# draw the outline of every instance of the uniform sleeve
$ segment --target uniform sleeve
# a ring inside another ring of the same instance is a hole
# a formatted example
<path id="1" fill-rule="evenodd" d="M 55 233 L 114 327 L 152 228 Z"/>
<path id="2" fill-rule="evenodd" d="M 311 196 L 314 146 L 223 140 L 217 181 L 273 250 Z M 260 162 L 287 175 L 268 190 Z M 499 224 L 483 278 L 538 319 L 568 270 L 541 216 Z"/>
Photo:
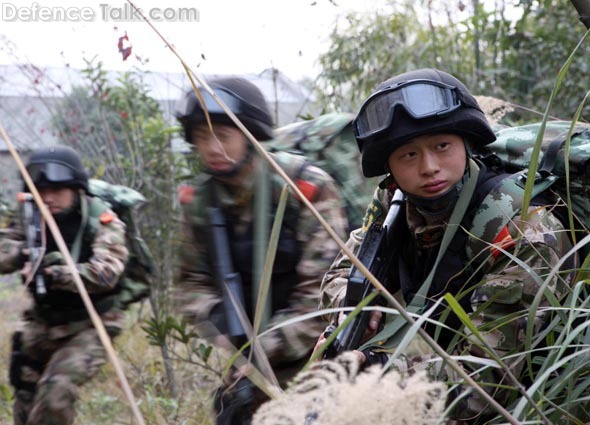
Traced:
<path id="1" fill-rule="evenodd" d="M 25 246 L 24 235 L 21 227 L 15 224 L 15 227 L 3 229 L 0 230 L 0 273 L 3 274 L 15 272 L 23 267 L 26 257 L 22 255 L 22 251 Z"/>
<path id="2" fill-rule="evenodd" d="M 521 232 L 518 220 L 508 226 L 509 237 L 503 237 L 503 248 L 529 266 L 531 271 L 526 270 L 505 254 L 491 249 L 484 277 L 476 286 L 470 297 L 473 313 L 469 316 L 482 334 L 488 345 L 503 357 L 522 351 L 531 303 L 538 292 L 540 285 L 534 278 L 536 274 L 542 283 L 572 246 L 560 221 L 545 208 L 530 208 L 530 215 Z M 414 353 L 407 352 L 395 362 L 400 369 L 408 370 L 429 369 L 435 378 L 456 382 L 461 379 L 449 367 L 435 373 L 437 363 L 425 362 L 436 357 L 423 341 L 421 344 L 413 344 Z M 511 393 L 503 386 L 513 386 L 500 368 L 490 368 L 473 376 L 476 381 L 484 383 L 483 387 L 501 403 L 505 403 Z M 454 419 L 472 418 L 482 414 L 491 413 L 484 400 L 478 393 L 473 392 L 462 400 L 455 410 Z M 558 299 L 562 299 L 567 292 L 572 276 L 566 273 L 577 267 L 575 257 L 572 264 L 566 264 L 561 268 L 567 272 L 556 275 L 550 282 L 547 289 Z M 474 338 L 465 340 L 453 354 L 486 357 L 480 342 Z M 549 305 L 547 297 L 543 297 L 540 307 L 533 319 L 533 335 L 536 335 L 547 319 L 547 312 L 542 308 Z M 523 363 L 513 358 L 505 361 L 517 378 L 521 375 Z M 481 368 L 481 364 L 462 362 L 463 366 L 469 373 Z"/>
<path id="3" fill-rule="evenodd" d="M 110 221 L 104 223 L 99 222 L 92 245 L 92 254 L 88 262 L 77 264 L 78 271 L 86 288 L 89 293 L 102 293 L 112 291 L 115 287 L 124 271 L 129 254 L 125 242 L 125 224 L 111 211 L 106 211 Z M 50 267 L 52 278 L 52 288 L 77 292 L 73 277 L 66 265 L 56 265 Z"/>
<path id="4" fill-rule="evenodd" d="M 322 281 L 321 288 L 321 299 L 320 308 L 324 309 L 336 307 L 339 307 L 345 296 L 349 273 L 352 266 L 350 258 L 341 250 L 325 274 Z M 351 232 L 346 245 L 353 253 L 357 254 L 366 231 L 382 214 L 386 214 L 391 195 L 387 190 L 377 189 L 374 194 L 373 198 L 366 211 L 362 227 Z M 329 322 L 335 324 L 336 320 L 336 315 L 323 317 Z"/>
<path id="5" fill-rule="evenodd" d="M 179 237 L 177 273 L 172 293 L 175 308 L 184 317 L 193 322 L 206 320 L 215 306 L 221 303 L 221 295 L 214 284 L 211 272 L 207 266 L 206 235 L 194 231 L 190 218 L 191 214 L 188 209 L 183 212 L 179 225 Z"/>
<path id="6" fill-rule="evenodd" d="M 320 308 L 325 309 L 340 306 L 346 294 L 348 277 L 352 264 L 348 256 L 341 250 L 322 279 L 321 288 L 321 301 Z M 362 229 L 353 230 L 350 235 L 346 245 L 352 252 L 357 253 L 363 239 Z M 336 322 L 334 316 L 325 316 L 326 320 L 332 323 Z"/>
<path id="7" fill-rule="evenodd" d="M 271 319 L 271 325 L 312 312 L 316 312 L 320 301 L 320 290 L 322 278 L 338 253 L 339 249 L 337 244 L 319 222 L 306 207 L 302 205 L 298 222 L 297 237 L 302 249 L 302 256 L 296 268 L 298 282 L 289 299 L 289 308 L 278 311 Z M 317 317 L 282 328 L 261 338 L 261 342 L 270 359 L 278 358 L 282 361 L 289 361 L 303 358 L 309 354 L 324 327 L 321 318 Z M 312 200 L 314 206 L 325 220 L 329 223 L 340 238 L 345 237 L 348 225 L 342 200 L 332 179 L 322 171 L 314 167 L 307 167 L 306 172 L 315 174 L 311 176 L 311 181 L 318 182 L 319 191 Z"/>

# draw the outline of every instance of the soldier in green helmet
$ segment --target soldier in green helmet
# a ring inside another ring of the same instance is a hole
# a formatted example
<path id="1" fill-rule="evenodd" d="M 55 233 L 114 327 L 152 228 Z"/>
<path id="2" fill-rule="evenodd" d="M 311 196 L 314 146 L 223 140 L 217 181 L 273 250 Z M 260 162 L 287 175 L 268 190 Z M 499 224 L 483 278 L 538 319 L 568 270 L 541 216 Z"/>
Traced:
<path id="1" fill-rule="evenodd" d="M 385 176 L 368 208 L 363 227 L 352 233 L 347 245 L 357 252 L 369 227 L 383 220 L 396 193 L 402 201 L 394 232 L 388 236 L 394 258 L 386 272 L 388 289 L 399 293 L 410 310 L 420 314 L 427 312 L 447 293 L 453 294 L 475 324 L 479 326 L 486 341 L 500 356 L 522 353 L 527 325 L 525 318 L 540 287 L 534 276 L 545 279 L 564 256 L 568 257 L 547 287 L 551 294 L 561 300 L 568 292 L 578 260 L 575 255 L 566 256 L 572 246 L 562 223 L 540 196 L 532 200 L 524 222 L 520 208 L 524 191 L 507 178 L 494 159 L 476 156 L 477 151 L 496 138 L 476 100 L 462 83 L 452 75 L 435 69 L 421 69 L 401 74 L 381 83 L 363 104 L 354 121 L 355 136 L 362 154 L 362 170 L 366 177 Z M 384 326 L 381 312 L 372 312 L 367 326 L 365 343 L 356 351 L 362 365 L 387 364 L 407 329 L 403 319 L 390 318 Z M 485 351 L 477 340 L 464 337 L 468 333 L 457 316 L 443 302 L 430 312 L 430 318 L 445 324 L 426 323 L 422 326 L 443 348 L 456 355 L 485 357 Z M 444 365 L 426 342 L 418 334 L 392 365 L 405 373 L 426 369 L 433 378 L 455 382 L 460 378 Z M 322 284 L 322 307 L 339 307 L 346 296 L 347 278 L 351 268 L 351 261 L 341 252 L 332 265 Z M 452 419 L 483 423 L 495 414 L 477 393 L 460 394 L 467 389 L 460 386 L 455 393 L 462 396 L 452 413 Z M 507 403 L 516 391 L 507 389 L 513 385 L 499 369 L 485 368 L 474 375 L 500 403 Z M 546 322 L 549 313 L 541 307 L 550 305 L 545 295 L 534 317 L 533 332 L 537 333 Z M 506 360 L 515 376 L 520 377 L 524 362 Z M 482 364 L 463 362 L 463 368 L 473 373 Z M 343 314 L 331 318 L 333 326 L 342 320 Z M 495 321 L 506 317 L 515 317 L 500 324 Z"/>
<path id="2" fill-rule="evenodd" d="M 8 273 L 20 270 L 33 297 L 33 305 L 23 315 L 23 329 L 14 334 L 10 370 L 10 382 L 15 387 L 14 420 L 15 425 L 28 425 L 73 424 L 75 415 L 74 404 L 78 396 L 80 386 L 91 380 L 106 361 L 106 353 L 86 310 L 76 286 L 71 271 L 67 266 L 49 229 L 41 230 L 45 235 L 44 252 L 38 265 L 29 263 L 30 248 L 25 244 L 25 229 L 29 223 L 19 223 L 3 231 L 0 240 L 0 273 Z M 120 293 L 120 282 L 129 256 L 125 241 L 125 225 L 110 208 L 99 199 L 89 195 L 88 177 L 77 152 L 69 147 L 58 146 L 35 150 L 27 163 L 27 169 L 45 204 L 55 220 L 66 244 L 71 251 L 78 251 L 75 260 L 77 269 L 94 305 L 111 337 L 118 335 L 124 324 L 123 310 L 118 300 Z M 102 211 L 95 221 L 89 215 L 89 211 Z"/>
<path id="3" fill-rule="evenodd" d="M 176 115 L 183 127 L 186 140 L 195 148 L 203 166 L 203 172 L 179 192 L 183 212 L 179 271 L 175 286 L 175 301 L 181 313 L 193 323 L 211 323 L 222 335 L 230 337 L 232 333 L 223 300 L 223 288 L 216 276 L 217 263 L 213 221 L 208 212 L 210 206 L 219 208 L 224 223 L 222 232 L 228 240 L 227 254 L 220 261 L 230 265 L 233 277 L 239 277 L 245 312 L 252 323 L 257 305 L 256 247 L 256 203 L 264 190 L 262 183 L 266 183 L 268 198 L 266 231 L 270 230 L 285 181 L 257 153 L 248 139 L 226 114 L 210 94 L 202 89 L 203 103 L 191 89 L 179 102 Z M 292 192 L 288 198 L 272 271 L 269 299 L 267 305 L 269 315 L 260 332 L 292 318 L 316 311 L 319 300 L 321 278 L 338 252 L 338 247 L 318 221 Z M 280 152 L 271 155 L 297 185 L 304 195 L 342 237 L 346 234 L 347 222 L 343 203 L 332 178 L 324 171 L 312 165 L 300 156 Z M 323 327 L 321 318 L 304 321 L 269 332 L 258 339 L 280 381 L 284 382 L 302 367 L 315 343 L 315 337 Z M 209 85 L 258 141 L 264 142 L 273 139 L 273 121 L 262 92 L 245 78 L 223 77 L 210 80 Z M 247 424 L 262 395 L 256 392 L 251 402 L 240 397 L 239 392 L 221 389 L 216 400 L 217 424 Z M 210 118 L 212 129 L 207 122 L 205 108 Z M 236 372 L 233 378 L 240 378 L 240 373 Z M 216 220 L 215 229 L 220 230 Z"/>

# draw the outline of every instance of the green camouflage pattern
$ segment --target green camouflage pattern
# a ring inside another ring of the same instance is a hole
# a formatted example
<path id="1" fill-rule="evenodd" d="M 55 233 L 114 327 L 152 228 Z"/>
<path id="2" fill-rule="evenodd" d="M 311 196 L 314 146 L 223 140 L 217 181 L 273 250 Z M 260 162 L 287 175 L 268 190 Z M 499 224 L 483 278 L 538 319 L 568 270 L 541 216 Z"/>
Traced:
<path id="1" fill-rule="evenodd" d="M 121 289 L 119 299 L 121 305 L 124 309 L 131 304 L 149 296 L 154 266 L 153 258 L 147 245 L 141 236 L 135 221 L 135 215 L 137 211 L 146 201 L 145 197 L 137 191 L 127 186 L 111 184 L 105 181 L 96 179 L 89 179 L 89 192 L 95 201 L 91 204 L 89 213 L 91 218 L 89 224 L 92 234 L 99 224 L 99 216 L 107 207 L 112 208 L 125 225 L 126 246 L 129 252 L 129 259 L 126 266 L 124 275 L 120 283 Z"/>
<path id="2" fill-rule="evenodd" d="M 57 326 L 51 326 L 35 315 L 34 309 L 26 313 L 22 337 L 22 346 L 21 351 L 26 363 L 30 362 L 31 366 L 24 364 L 20 370 L 20 378 L 25 386 L 36 388 L 34 392 L 23 388 L 16 388 L 13 409 L 14 425 L 70 425 L 74 423 L 75 415 L 75 403 L 81 387 L 93 378 L 107 361 L 107 356 L 96 330 L 89 320 L 69 323 Z M 124 313 L 114 310 L 100 315 L 111 339 L 119 334 L 125 323 Z"/>
<path id="3" fill-rule="evenodd" d="M 112 210 L 106 209 L 106 213 L 112 216 L 112 221 L 105 223 L 99 223 L 93 233 L 92 251 L 93 255 L 87 262 L 79 263 L 77 268 L 86 288 L 90 294 L 94 293 L 99 294 L 113 290 L 118 283 L 129 257 L 129 252 L 126 246 L 125 231 L 125 225 Z M 25 245 L 22 227 L 19 222 L 14 227 L 2 230 L 0 241 L 0 273 L 10 273 L 16 271 L 23 266 L 26 257 L 21 254 Z M 56 289 L 77 292 L 73 276 L 66 265 L 63 259 L 59 261 L 52 261 L 48 268 L 53 276 L 51 288 Z M 88 203 L 92 203 L 92 198 L 87 198 Z"/>
<path id="4" fill-rule="evenodd" d="M 481 262 L 481 279 L 470 283 L 463 296 L 469 299 L 473 312 L 469 316 L 485 339 L 487 346 L 492 348 L 502 357 L 523 351 L 527 324 L 526 317 L 539 290 L 539 281 L 544 281 L 572 246 L 562 224 L 551 212 L 552 206 L 542 207 L 529 207 L 526 223 L 522 223 L 518 214 L 509 221 L 507 229 L 511 243 L 503 246 L 514 258 L 503 254 L 499 251 L 494 255 L 488 247 L 507 223 L 503 220 L 494 220 L 478 223 L 486 230 L 483 235 L 487 240 L 481 253 L 473 253 L 474 258 L 480 255 L 486 260 Z M 427 344 L 417 337 L 394 363 L 394 367 L 405 373 L 413 373 L 418 370 L 426 370 L 433 378 L 452 383 L 460 381 L 456 373 L 444 364 Z M 321 290 L 323 308 L 337 307 L 346 294 L 346 284 L 352 262 L 341 251 L 324 277 Z M 483 399 L 472 391 L 453 412 L 452 419 L 471 420 L 491 412 Z M 514 393 L 506 387 L 496 390 L 504 378 L 491 367 L 473 376 L 476 380 L 489 383 L 485 388 L 490 390 L 498 401 L 505 403 Z M 568 293 L 572 278 L 571 272 L 578 264 L 574 261 L 562 266 L 563 272 L 552 276 L 546 291 L 561 300 Z M 370 204 L 364 221 L 368 225 L 386 213 L 393 194 L 388 189 L 377 189 Z M 465 335 L 449 352 L 453 355 L 484 357 L 485 350 L 481 342 L 471 337 L 468 329 L 456 329 Z M 534 335 L 538 333 L 546 320 L 547 311 L 542 308 L 549 305 L 548 297 L 544 296 L 531 324 Z M 497 203 L 506 208 L 519 209 L 513 205 L 521 203 L 512 199 L 520 193 L 515 189 L 513 194 L 497 194 Z M 363 229 L 359 229 L 351 234 L 347 246 L 356 254 L 363 240 Z M 408 223 L 425 222 L 424 217 L 412 217 L 420 211 L 408 205 L 406 210 Z M 523 362 L 507 361 L 515 376 L 521 376 Z M 462 361 L 463 366 L 470 372 L 481 366 Z M 441 224 L 430 219 L 425 227 L 435 228 Z M 328 319 L 335 325 L 338 316 L 332 314 Z M 468 245 L 473 246 L 473 234 L 468 240 Z"/>
<path id="5" fill-rule="evenodd" d="M 349 113 L 329 113 L 311 120 L 290 124 L 276 129 L 274 139 L 263 144 L 269 152 L 287 152 L 304 156 L 310 162 L 330 174 L 336 183 L 346 204 L 347 212 L 351 230 L 360 226 L 367 204 L 371 197 L 376 180 L 363 178 L 360 163 L 361 158 L 357 143 L 353 133 L 352 122 L 354 115 Z"/>
<path id="6" fill-rule="evenodd" d="M 468 258 L 473 258 L 480 253 L 484 253 L 490 241 L 494 240 L 498 234 L 498 229 L 504 228 L 516 215 L 520 213 L 524 196 L 524 186 L 526 182 L 526 175 L 524 171 L 518 174 L 505 179 L 496 187 L 489 192 L 477 208 L 474 219 L 473 218 L 469 232 L 474 236 L 470 238 L 466 248 Z M 556 176 L 549 176 L 540 180 L 534 186 L 531 198 L 542 192 L 552 185 L 556 181 Z"/>
<path id="7" fill-rule="evenodd" d="M 210 201 L 208 192 L 214 186 L 221 209 L 232 212 L 232 223 L 236 232 L 244 232 L 254 221 L 254 206 L 255 176 L 243 181 L 241 190 L 231 190 L 210 176 L 203 174 L 197 177 L 192 186 L 182 189 L 181 202 L 183 213 L 180 233 L 179 258 L 180 266 L 173 293 L 174 301 L 179 312 L 190 320 L 197 322 L 207 320 L 212 309 L 221 302 L 221 295 L 213 279 L 207 255 L 208 248 L 205 210 Z M 308 209 L 291 193 L 288 198 L 288 202 L 283 223 L 296 223 L 295 235 L 301 250 L 301 258 L 296 266 L 297 282 L 289 298 L 289 307 L 278 311 L 271 317 L 266 328 L 317 310 L 321 279 L 338 252 L 339 247 Z M 292 179 L 298 178 L 316 186 L 318 190 L 311 200 L 312 204 L 340 237 L 345 238 L 348 225 L 341 196 L 332 178 L 320 168 L 310 165 L 302 169 L 305 159 L 299 156 L 281 152 L 271 155 Z M 275 330 L 259 338 L 265 351 L 274 366 L 307 358 L 318 336 L 323 329 L 322 321 L 311 319 Z M 273 171 L 269 171 L 271 197 L 276 206 L 285 183 L 283 178 Z"/>
<path id="8" fill-rule="evenodd" d="M 552 188 L 563 200 L 567 199 L 568 186 L 572 199 L 572 209 L 574 213 L 586 227 L 590 229 L 590 124 L 576 123 L 572 130 L 568 163 L 569 167 L 570 180 L 568 185 L 566 178 L 565 144 L 559 149 L 553 170 L 553 174 L 560 177 Z M 528 169 L 533 149 L 541 127 L 540 122 L 516 127 L 504 128 L 497 132 L 497 140 L 485 148 L 488 152 L 492 152 L 498 156 L 514 170 Z M 567 121 L 551 121 L 546 124 L 545 132 L 543 133 L 539 163 L 543 160 L 545 153 L 552 141 L 557 140 L 561 142 L 565 142 L 572 123 Z"/>
<path id="9" fill-rule="evenodd" d="M 23 313 L 22 345 L 19 351 L 20 365 L 10 369 L 20 382 L 15 389 L 14 424 L 68 425 L 73 423 L 75 414 L 74 406 L 80 387 L 91 379 L 107 360 L 96 330 L 87 315 L 72 317 L 72 311 L 66 307 L 60 309 L 35 299 L 32 307 Z M 112 220 L 99 225 L 92 240 L 90 259 L 77 263 L 77 269 L 85 287 L 90 295 L 107 295 L 116 289 L 128 259 L 128 252 L 125 241 L 125 225 L 113 211 L 106 209 Z M 23 267 L 26 257 L 21 253 L 24 246 L 24 237 L 21 225 L 17 222 L 13 228 L 4 229 L 0 237 L 0 273 L 12 273 Z M 46 254 L 42 267 L 51 270 L 52 279 L 48 287 L 49 294 L 55 290 L 78 293 L 73 276 L 66 266 L 60 253 L 54 251 Z M 102 311 L 100 316 L 111 337 L 119 334 L 124 325 L 124 316 L 115 299 L 112 308 Z M 46 311 L 51 312 L 52 320 L 47 320 Z"/>
<path id="10" fill-rule="evenodd" d="M 97 179 L 89 179 L 89 193 L 93 196 L 95 196 L 106 202 L 115 210 L 119 208 L 137 208 L 146 202 L 145 197 L 137 191 L 127 186 L 111 184 L 105 181 Z"/>

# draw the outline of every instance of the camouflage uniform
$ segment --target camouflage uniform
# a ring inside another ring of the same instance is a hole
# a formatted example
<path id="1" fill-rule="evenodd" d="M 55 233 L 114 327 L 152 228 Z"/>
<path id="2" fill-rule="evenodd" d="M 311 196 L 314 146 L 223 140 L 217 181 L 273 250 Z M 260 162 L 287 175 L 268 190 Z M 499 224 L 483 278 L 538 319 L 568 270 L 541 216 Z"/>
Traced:
<path id="1" fill-rule="evenodd" d="M 106 361 L 106 353 L 90 320 L 75 286 L 73 277 L 63 260 L 49 231 L 47 231 L 47 251 L 41 267 L 52 270 L 52 276 L 46 278 L 47 294 L 42 297 L 35 296 L 33 306 L 23 313 L 24 329 L 14 335 L 10 375 L 11 383 L 15 386 L 14 423 L 20 425 L 65 425 L 73 423 L 75 411 L 74 404 L 81 386 L 92 378 Z M 88 226 L 93 226 L 93 240 L 84 239 L 77 266 L 78 271 L 111 338 L 120 333 L 123 325 L 123 314 L 117 302 L 117 287 L 128 258 L 128 251 L 125 244 L 125 225 L 111 210 L 105 209 L 98 223 L 88 224 L 83 234 L 89 234 Z M 22 268 L 26 259 L 21 252 L 25 246 L 22 226 L 18 225 L 4 231 L 0 240 L 0 273 L 10 273 Z M 78 230 L 76 223 L 81 223 L 80 202 L 102 202 L 80 192 L 80 196 L 73 209 L 55 218 L 66 243 L 71 248 Z"/>
<path id="2" fill-rule="evenodd" d="M 184 189 L 180 199 L 184 210 L 181 235 L 180 260 L 180 272 L 175 286 L 176 302 L 183 314 L 197 321 L 208 320 L 221 306 L 220 292 L 212 277 L 212 267 L 208 256 L 207 231 L 208 222 L 204 214 L 208 204 L 207 193 L 212 187 L 216 191 L 220 205 L 225 213 L 233 233 L 230 243 L 249 237 L 252 241 L 254 178 L 244 182 L 241 190 L 230 192 L 227 187 L 209 175 L 203 174 L 198 177 L 195 185 Z M 317 310 L 321 278 L 338 252 L 338 246 L 307 208 L 291 194 L 283 221 L 283 229 L 275 263 L 271 285 L 272 297 L 271 316 L 266 328 Z M 283 153 L 273 155 L 290 177 L 299 182 L 300 187 L 314 188 L 308 197 L 318 211 L 342 238 L 345 233 L 347 223 L 342 203 L 333 180 L 319 168 L 309 165 L 302 167 L 305 162 L 301 157 Z M 290 364 L 307 358 L 322 327 L 320 319 L 312 319 L 278 329 L 262 337 L 261 342 L 272 364 Z M 241 271 L 247 310 L 252 321 L 256 295 L 252 291 L 251 264 L 252 250 L 236 248 L 233 252 L 234 265 L 245 264 Z M 273 205 L 277 205 L 284 180 L 273 171 L 269 177 Z M 297 247 L 296 252 L 282 251 L 281 245 L 288 245 L 292 237 Z"/>
<path id="3" fill-rule="evenodd" d="M 468 260 L 449 273 L 452 277 L 442 285 L 430 287 L 429 295 L 430 305 L 448 291 L 456 296 L 473 321 L 480 329 L 488 344 L 501 356 L 522 351 L 527 323 L 521 316 L 491 330 L 483 330 L 493 322 L 518 312 L 526 313 L 538 291 L 539 285 L 530 272 L 497 249 L 486 244 L 479 245 L 465 230 L 472 230 L 471 224 L 463 222 L 458 231 L 459 249 L 449 255 Z M 504 228 L 499 228 L 492 218 L 486 222 L 477 224 L 484 227 L 483 240 L 505 249 L 533 270 L 541 279 L 545 279 L 561 258 L 572 246 L 562 224 L 551 211 L 552 206 L 535 206 L 529 208 L 529 216 L 523 224 L 518 216 Z M 405 246 L 401 254 L 410 272 L 412 284 L 419 286 L 426 276 L 440 245 L 449 215 L 435 218 L 422 213 L 407 201 L 405 211 L 408 236 L 399 242 Z M 421 337 L 417 336 L 393 365 L 402 371 L 428 370 L 434 378 L 455 382 L 460 378 L 449 368 L 440 369 L 441 362 L 427 362 L 437 357 Z M 345 294 L 350 260 L 341 252 L 322 281 L 322 308 L 339 306 Z M 377 189 L 365 216 L 364 227 L 352 233 L 347 245 L 355 252 L 359 249 L 364 233 L 372 223 L 385 215 L 393 195 L 391 189 Z M 470 420 L 488 412 L 485 402 L 472 392 L 454 411 L 455 419 Z M 486 387 L 500 402 L 505 402 L 510 392 L 495 389 L 497 384 L 507 384 L 503 374 L 488 370 L 479 375 L 479 380 L 488 382 L 494 386 Z M 466 339 L 451 347 L 452 354 L 486 357 L 479 341 Z M 559 299 L 567 293 L 572 276 L 565 272 L 552 278 L 548 290 Z M 541 310 L 550 303 L 545 296 L 534 319 L 533 335 L 545 324 L 548 313 Z M 418 288 L 404 288 L 402 283 L 401 296 L 407 303 Z M 475 218 L 484 216 L 480 205 L 472 202 L 465 216 L 476 211 Z M 515 376 L 519 376 L 524 362 L 507 361 Z M 460 323 L 447 320 L 446 324 L 468 334 Z M 444 331 L 437 342 L 449 349 L 449 339 L 444 339 Z M 476 370 L 480 365 L 463 362 L 463 368 Z M 562 266 L 562 270 L 572 270 L 576 265 L 574 261 Z M 505 202 L 509 194 L 498 194 L 497 202 Z M 474 246 L 481 246 L 481 252 L 465 252 Z M 485 183 L 486 177 L 479 176 L 478 187 Z M 464 276 L 463 280 L 453 275 L 452 271 Z M 373 349 L 374 352 L 392 352 L 388 350 Z M 476 279 L 469 281 L 471 273 L 475 273 Z M 434 336 L 433 329 L 425 328 Z M 394 292 L 400 287 L 392 285 Z M 482 265 L 478 271 L 476 265 Z"/>

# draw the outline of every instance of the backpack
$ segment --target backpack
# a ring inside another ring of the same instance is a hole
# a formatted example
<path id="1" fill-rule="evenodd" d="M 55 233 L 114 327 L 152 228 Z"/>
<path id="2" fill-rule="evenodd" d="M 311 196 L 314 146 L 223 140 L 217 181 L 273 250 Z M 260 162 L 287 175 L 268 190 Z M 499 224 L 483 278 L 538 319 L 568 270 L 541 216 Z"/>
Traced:
<path id="1" fill-rule="evenodd" d="M 116 213 L 120 220 L 126 224 L 126 245 L 129 251 L 129 256 L 123 276 L 119 283 L 120 289 L 118 300 L 123 308 L 127 307 L 131 304 L 146 298 L 150 293 L 150 287 L 154 266 L 153 258 L 147 245 L 141 237 L 134 219 L 135 210 L 146 201 L 144 196 L 135 190 L 125 186 L 111 184 L 101 180 L 89 179 L 89 194 L 95 199 L 89 205 L 89 223 L 88 227 L 92 237 L 98 226 L 99 217 L 106 209 L 110 209 Z M 74 247 L 71 254 L 74 255 Z"/>
<path id="2" fill-rule="evenodd" d="M 355 115 L 348 113 L 328 113 L 311 120 L 294 123 L 275 129 L 275 138 L 264 143 L 265 148 L 271 153 L 286 152 L 302 156 L 313 165 L 324 170 L 333 178 L 345 203 L 350 230 L 360 227 L 365 213 L 366 207 L 371 200 L 376 183 L 375 179 L 366 179 L 362 174 L 360 164 L 360 153 L 352 128 L 352 121 Z"/>
<path id="3" fill-rule="evenodd" d="M 547 201 L 556 203 L 561 200 L 561 205 L 566 205 L 568 197 L 568 187 L 571 200 L 571 207 L 576 233 L 576 242 L 589 233 L 590 225 L 590 124 L 576 123 L 573 127 L 571 121 L 549 121 L 543 134 L 536 179 L 531 198 L 541 194 Z M 470 258 L 485 247 L 485 241 L 492 241 L 496 235 L 485 235 L 485 224 L 490 222 L 495 218 L 503 224 L 493 227 L 500 230 L 520 211 L 526 178 L 532 155 L 541 127 L 541 122 L 521 126 L 504 128 L 496 132 L 497 140 L 484 148 L 484 153 L 492 154 L 499 158 L 504 169 L 512 174 L 493 189 L 484 199 L 474 218 L 471 231 L 475 235 L 474 242 L 467 249 Z M 565 206 L 554 209 L 566 229 L 571 229 L 567 210 Z M 499 194 L 516 194 L 509 203 L 499 201 Z M 571 129 L 571 136 L 567 165 L 565 159 L 566 142 Z M 586 246 L 581 251 L 582 258 L 590 252 L 590 247 Z M 566 165 L 569 166 L 569 185 L 566 177 Z"/>

